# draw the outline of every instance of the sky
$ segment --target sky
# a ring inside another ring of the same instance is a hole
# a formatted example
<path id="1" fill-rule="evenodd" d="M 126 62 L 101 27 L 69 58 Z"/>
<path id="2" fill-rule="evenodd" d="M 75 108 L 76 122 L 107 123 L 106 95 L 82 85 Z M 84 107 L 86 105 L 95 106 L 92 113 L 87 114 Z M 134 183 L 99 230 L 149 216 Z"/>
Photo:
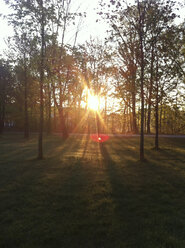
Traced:
<path id="1" fill-rule="evenodd" d="M 97 8 L 99 0 L 75 0 L 74 2 L 76 6 L 74 6 L 74 9 L 78 7 L 80 4 L 80 10 L 87 13 L 87 17 L 85 18 L 84 22 L 81 26 L 79 34 L 77 38 L 77 43 L 84 43 L 85 41 L 90 39 L 90 36 L 94 37 L 98 37 L 99 39 L 103 39 L 106 35 L 107 26 L 103 21 L 99 22 L 95 22 L 99 17 L 97 14 Z M 2 54 L 4 49 L 6 48 L 5 39 L 6 41 L 7 37 L 12 35 L 13 34 L 13 30 L 12 29 L 2 17 L 0 17 L 0 31 L 1 29 L 0 36 L 0 54 Z M 5 4 L 3 0 L 0 0 L 0 14 L 7 14 L 11 12 Z M 65 42 L 73 43 L 74 33 L 75 33 L 75 29 L 73 26 L 70 31 L 69 29 L 68 36 Z M 180 16 L 181 14 L 181 18 L 179 21 L 185 18 L 185 8 L 181 8 L 179 11 Z M 135 0 L 126 0 L 129 2 L 133 2 Z M 179 2 L 183 3 L 185 1 L 183 0 L 179 0 Z"/>
<path id="2" fill-rule="evenodd" d="M 1 54 L 3 50 L 6 46 L 4 40 L 5 39 L 12 33 L 12 28 L 8 26 L 6 21 L 1 17 L 0 18 L 0 52 Z M 9 13 L 9 11 L 7 7 L 3 1 L 4 0 L 0 0 L 0 14 L 5 14 Z"/>
<path id="3" fill-rule="evenodd" d="M 87 40 L 89 40 L 90 36 L 95 37 L 101 37 L 102 39 L 105 37 L 106 25 L 102 23 L 97 23 L 96 20 L 98 17 L 96 8 L 97 8 L 99 0 L 78 0 L 74 1 L 76 5 L 75 7 L 74 5 L 74 9 L 78 7 L 80 4 L 80 10 L 78 11 L 87 12 L 87 16 L 81 26 L 79 34 L 77 38 L 77 42 L 79 43 L 83 43 Z M 13 34 L 13 30 L 9 25 L 8 27 L 7 21 L 0 17 L 0 31 L 1 29 L 0 38 L 0 53 L 2 53 L 3 49 L 6 48 L 5 39 L 12 34 Z M 0 0 L 0 14 L 6 14 L 10 13 L 10 12 L 3 0 Z M 69 30 L 69 34 L 66 40 L 66 42 L 72 42 L 72 41 L 74 37 L 75 28 L 73 27 Z"/>

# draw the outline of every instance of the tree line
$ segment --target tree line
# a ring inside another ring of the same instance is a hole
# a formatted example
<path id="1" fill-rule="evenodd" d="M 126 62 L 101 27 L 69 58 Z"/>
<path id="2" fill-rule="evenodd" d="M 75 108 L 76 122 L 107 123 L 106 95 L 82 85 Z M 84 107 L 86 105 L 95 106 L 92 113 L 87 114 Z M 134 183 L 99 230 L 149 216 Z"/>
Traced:
<path id="1" fill-rule="evenodd" d="M 155 148 L 159 150 L 158 133 L 185 133 L 184 88 L 184 57 L 185 53 L 184 44 L 184 20 L 179 24 L 175 24 L 178 17 L 178 6 L 175 1 L 155 0 L 138 0 L 133 4 L 129 4 L 125 1 L 112 0 L 108 1 L 100 1 L 98 8 L 99 20 L 94 20 L 108 23 L 107 37 L 103 41 L 99 38 L 92 38 L 80 45 L 77 41 L 80 31 L 80 24 L 85 21 L 86 12 L 72 11 L 73 0 L 42 0 L 28 1 L 24 0 L 18 1 L 4 0 L 12 10 L 12 14 L 6 16 L 15 33 L 8 39 L 8 59 L 1 57 L 0 64 L 0 132 L 13 121 L 15 130 L 24 131 L 24 137 L 28 140 L 30 131 L 39 131 L 38 148 L 38 158 L 42 159 L 43 155 L 42 140 L 44 131 L 49 134 L 58 131 L 62 132 L 64 139 L 72 132 L 95 132 L 98 119 L 98 132 L 140 133 L 140 159 L 144 160 L 144 133 L 155 133 Z M 88 90 L 99 96 L 101 103 L 98 116 L 88 108 Z M 67 43 L 68 29 L 74 27 L 73 43 Z"/>

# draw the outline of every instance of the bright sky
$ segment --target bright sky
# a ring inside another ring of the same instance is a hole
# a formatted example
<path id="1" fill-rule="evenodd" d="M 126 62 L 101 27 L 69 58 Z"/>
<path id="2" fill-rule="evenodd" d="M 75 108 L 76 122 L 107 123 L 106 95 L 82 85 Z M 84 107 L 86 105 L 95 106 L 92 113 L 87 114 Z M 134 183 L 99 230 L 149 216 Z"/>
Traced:
<path id="1" fill-rule="evenodd" d="M 0 35 L 0 52 L 1 54 L 3 50 L 6 46 L 4 40 L 5 39 L 12 33 L 12 28 L 8 26 L 6 21 L 1 17 L 0 18 L 0 32 L 1 30 Z M 0 14 L 5 14 L 9 13 L 9 11 L 7 7 L 3 1 L 4 0 L 0 0 Z"/>
<path id="2" fill-rule="evenodd" d="M 98 0 L 77 0 L 79 1 L 74 1 L 74 2 L 76 6 L 74 6 L 74 10 L 78 8 L 79 4 L 80 6 L 79 12 L 87 12 L 87 16 L 81 26 L 79 36 L 78 34 L 77 42 L 79 43 L 83 43 L 87 40 L 89 40 L 90 36 L 94 37 L 98 37 L 104 38 L 105 35 L 106 25 L 102 23 L 96 23 L 96 20 L 99 16 L 96 14 L 97 10 L 95 9 L 98 5 Z M 0 31 L 1 29 L 0 38 L 0 53 L 2 53 L 3 49 L 6 48 L 6 43 L 5 45 L 4 39 L 5 39 L 13 33 L 12 29 L 2 17 L 0 17 Z M 10 13 L 10 12 L 6 4 L 5 4 L 3 0 L 0 0 L 0 14 L 6 14 Z M 72 27 L 66 40 L 66 42 L 72 42 L 73 40 L 75 31 L 76 31 L 75 27 Z"/>
<path id="3" fill-rule="evenodd" d="M 81 30 L 78 36 L 77 41 L 79 43 L 83 43 L 87 40 L 89 40 L 90 36 L 95 37 L 99 37 L 97 38 L 102 39 L 105 37 L 106 33 L 107 26 L 103 21 L 101 22 L 96 22 L 96 19 L 100 17 L 96 14 L 97 10 L 96 9 L 98 5 L 98 0 L 78 0 L 74 1 L 76 8 L 80 5 L 81 6 L 79 11 L 86 12 L 87 12 L 87 16 L 84 21 L 82 25 Z M 11 27 L 7 25 L 7 22 L 0 17 L 0 31 L 1 29 L 0 38 L 0 55 L 6 47 L 5 41 L 4 40 L 13 33 Z M 0 0 L 0 14 L 7 14 L 10 12 L 8 8 L 5 4 L 3 0 Z M 72 43 L 74 36 L 75 28 L 71 28 L 71 29 L 68 36 L 66 40 L 66 42 Z M 179 12 L 181 16 L 181 20 L 185 18 L 185 9 L 181 8 Z M 128 0 L 128 2 L 134 2 L 134 0 Z M 182 3 L 185 1 L 183 0 L 179 1 Z"/>

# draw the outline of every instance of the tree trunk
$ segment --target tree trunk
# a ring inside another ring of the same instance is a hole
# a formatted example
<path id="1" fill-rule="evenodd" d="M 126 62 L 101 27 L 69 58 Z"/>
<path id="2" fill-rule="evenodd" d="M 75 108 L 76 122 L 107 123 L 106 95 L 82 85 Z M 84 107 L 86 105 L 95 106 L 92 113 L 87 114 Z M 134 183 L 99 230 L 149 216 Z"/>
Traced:
<path id="1" fill-rule="evenodd" d="M 97 111 L 96 114 L 96 130 L 99 137 L 100 131 L 100 122 L 99 117 Z"/>
<path id="2" fill-rule="evenodd" d="M 132 114 L 131 109 L 129 106 L 129 124 L 130 128 L 129 132 L 132 133 L 133 131 L 133 117 L 132 119 L 133 115 L 133 112 Z"/>
<path id="3" fill-rule="evenodd" d="M 124 133 L 125 135 L 126 131 L 125 128 L 126 130 L 126 107 L 125 105 L 124 109 L 122 123 L 122 129 L 121 133 L 123 134 Z"/>
<path id="4" fill-rule="evenodd" d="M 0 134 L 4 133 L 3 132 L 4 126 L 5 112 L 5 103 L 3 102 L 1 103 L 0 104 Z"/>
<path id="5" fill-rule="evenodd" d="M 157 91 L 159 91 L 158 76 L 158 61 L 157 61 L 156 76 L 156 100 L 155 115 L 155 127 L 156 131 L 155 138 L 155 149 L 157 150 L 159 149 L 158 134 L 158 128 L 159 130 L 158 121 L 158 107 L 159 95 L 158 97 L 159 92 Z"/>
<path id="6" fill-rule="evenodd" d="M 41 56 L 40 73 L 40 117 L 39 130 L 38 147 L 38 159 L 43 159 L 43 123 L 44 119 L 43 112 L 43 92 L 44 74 L 44 43 L 45 45 L 44 38 L 44 15 L 43 4 L 43 0 L 40 0 L 40 5 L 42 13 L 41 20 Z"/>
<path id="7" fill-rule="evenodd" d="M 112 135 L 114 132 L 114 115 L 112 113 Z"/>
<path id="8" fill-rule="evenodd" d="M 68 134 L 67 127 L 66 126 L 64 114 L 63 109 L 64 108 L 60 106 L 58 109 L 60 121 L 62 132 L 63 138 L 66 139 L 67 139 L 69 135 Z"/>
<path id="9" fill-rule="evenodd" d="M 77 133 L 79 132 L 79 125 L 81 118 L 81 95 L 78 103 L 77 117 L 76 120 L 75 127 L 78 127 L 76 130 L 76 134 Z M 81 128 L 80 131 L 81 133 Z"/>
<path id="10" fill-rule="evenodd" d="M 5 114 L 5 110 L 6 98 L 5 100 L 6 96 L 6 92 L 5 88 L 6 86 L 5 81 L 1 82 L 3 83 L 1 92 L 0 93 L 0 134 L 2 134 L 4 129 Z"/>
<path id="11" fill-rule="evenodd" d="M 145 68 L 144 61 L 144 57 L 143 40 L 143 31 L 144 13 L 141 12 L 139 0 L 136 2 L 138 3 L 139 21 L 139 32 L 140 44 L 141 62 L 141 66 L 140 64 L 141 70 L 141 74 L 140 79 L 141 83 L 140 87 L 141 105 L 141 118 L 140 135 L 140 161 L 143 161 L 144 159 L 144 66 Z"/>
<path id="12" fill-rule="evenodd" d="M 158 134 L 158 82 L 157 84 L 156 99 L 155 115 L 155 127 L 156 131 L 155 138 L 155 149 L 158 150 L 159 149 Z"/>
<path id="13" fill-rule="evenodd" d="M 147 126 L 147 106 L 144 111 L 144 131 L 146 134 Z M 146 105 L 146 102 L 145 103 Z"/>
<path id="14" fill-rule="evenodd" d="M 24 116 L 25 114 L 24 118 L 25 116 L 24 123 L 24 138 L 27 139 L 29 138 L 29 125 L 28 110 L 28 87 L 27 72 L 27 68 L 25 62 L 26 64 L 25 57 L 24 55 Z"/>
<path id="15" fill-rule="evenodd" d="M 134 134 L 138 133 L 138 129 L 136 119 L 136 104 L 135 93 L 132 93 L 132 120 L 133 132 Z"/>
<path id="16" fill-rule="evenodd" d="M 162 107 L 162 103 L 161 101 L 160 114 L 159 127 L 159 131 L 161 134 L 162 130 L 162 112 L 163 114 L 162 109 L 163 111 Z"/>
<path id="17" fill-rule="evenodd" d="M 107 122 L 107 96 L 105 96 L 105 105 L 104 118 L 104 131 L 106 134 L 108 129 Z"/>
<path id="18" fill-rule="evenodd" d="M 147 127 L 147 134 L 150 134 L 151 132 L 150 128 L 151 118 L 151 112 L 152 98 L 153 82 L 153 72 L 154 56 L 154 48 L 152 45 L 152 54 L 151 61 L 150 76 L 150 81 L 149 94 L 148 109 Z"/>
<path id="19" fill-rule="evenodd" d="M 47 134 L 51 134 L 51 91 L 49 83 L 48 84 L 48 119 L 47 123 L 48 121 L 47 126 Z"/>
<path id="20" fill-rule="evenodd" d="M 56 122 L 56 105 L 55 98 L 56 100 L 55 93 L 55 88 L 53 85 L 53 98 L 54 102 L 53 111 L 53 128 L 55 132 L 56 130 L 56 125 L 57 127 Z"/>

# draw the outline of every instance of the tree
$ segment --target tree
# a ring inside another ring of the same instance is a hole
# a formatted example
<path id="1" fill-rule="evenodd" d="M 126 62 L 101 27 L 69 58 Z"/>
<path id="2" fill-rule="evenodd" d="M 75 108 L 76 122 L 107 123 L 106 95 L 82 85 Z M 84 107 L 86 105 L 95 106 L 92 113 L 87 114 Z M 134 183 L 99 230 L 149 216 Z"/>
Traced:
<path id="1" fill-rule="evenodd" d="M 10 102 L 11 100 L 11 95 L 12 97 L 11 91 L 13 87 L 13 80 L 12 75 L 11 68 L 8 62 L 1 59 L 0 62 L 0 134 L 3 132 L 5 119 L 6 107 L 9 101 Z"/>
<path id="2" fill-rule="evenodd" d="M 108 15 L 107 12 L 105 17 L 108 21 L 111 27 L 110 34 L 107 41 L 109 41 L 114 44 L 116 41 L 116 46 L 114 46 L 114 54 L 113 56 L 117 55 L 114 67 L 117 67 L 116 74 L 114 75 L 117 82 L 116 84 L 116 88 L 118 92 L 122 92 L 120 95 L 129 107 L 131 111 L 132 116 L 131 121 L 131 130 L 133 133 L 137 133 L 138 129 L 136 121 L 136 96 L 138 89 L 137 75 L 138 71 L 139 53 L 138 54 L 139 46 L 139 40 L 137 31 L 133 23 L 133 18 L 136 10 L 134 6 L 130 7 L 124 7 L 124 3 L 122 4 L 118 1 L 109 1 L 114 5 L 116 9 L 112 10 Z M 123 91 L 126 91 L 127 93 L 123 95 Z M 100 12 L 101 16 L 104 12 Z M 126 99 L 124 98 L 126 95 Z"/>
<path id="3" fill-rule="evenodd" d="M 41 38 L 41 44 L 40 61 L 40 118 L 39 131 L 38 148 L 38 159 L 42 159 L 43 157 L 43 124 L 44 118 L 43 93 L 44 75 L 44 56 L 45 38 L 45 21 L 46 23 L 44 11 L 43 0 L 40 0 L 40 2 L 38 1 L 41 12 L 40 20 L 41 22 L 40 28 L 41 28 L 40 34 Z"/>
<path id="4" fill-rule="evenodd" d="M 128 80 L 131 81 L 131 89 L 133 112 L 133 124 L 135 133 L 137 128 L 136 125 L 135 111 L 136 79 L 136 70 L 138 69 L 139 72 L 141 108 L 140 138 L 140 160 L 144 160 L 144 81 L 145 59 L 145 41 L 147 33 L 146 25 L 146 7 L 147 3 L 144 1 L 141 2 L 138 0 L 136 5 L 131 6 L 125 5 L 124 1 L 122 5 L 119 1 L 113 1 L 111 0 L 107 7 L 110 7 L 110 4 L 115 6 L 114 9 L 105 14 L 105 18 L 107 19 L 113 29 L 111 39 L 114 35 L 115 31 L 118 38 L 119 36 L 119 48 L 121 52 L 121 55 L 124 60 L 124 66 L 121 70 L 122 75 Z M 139 47 L 139 52 L 136 56 L 136 47 Z M 127 26 L 123 28 L 120 24 L 121 23 Z M 129 33 L 129 40 L 127 37 L 128 31 Z M 105 3 L 100 6 L 104 7 Z M 100 14 L 104 14 L 101 11 Z M 127 30 L 129 26 L 129 31 Z"/>

